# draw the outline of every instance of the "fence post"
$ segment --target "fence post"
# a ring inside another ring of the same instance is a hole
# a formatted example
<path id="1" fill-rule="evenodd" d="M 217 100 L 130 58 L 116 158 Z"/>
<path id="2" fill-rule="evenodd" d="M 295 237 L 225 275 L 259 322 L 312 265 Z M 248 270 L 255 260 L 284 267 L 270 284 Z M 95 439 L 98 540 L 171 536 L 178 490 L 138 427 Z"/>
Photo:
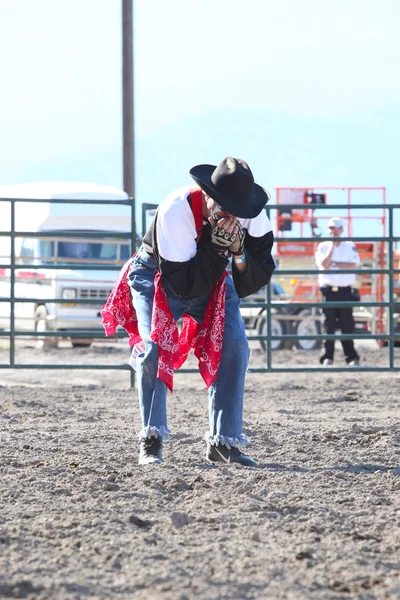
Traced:
<path id="1" fill-rule="evenodd" d="M 130 371 L 130 388 L 133 389 L 134 389 L 135 385 L 135 372 L 133 368 L 131 368 Z"/>
<path id="2" fill-rule="evenodd" d="M 10 273 L 10 365 L 15 365 L 15 202 L 11 199 L 11 240 L 11 250 Z"/>
<path id="3" fill-rule="evenodd" d="M 389 336 L 389 367 L 392 369 L 394 365 L 394 307 L 394 275 L 393 270 L 394 266 L 393 255 L 393 211 L 392 207 L 388 206 L 389 212 L 388 234 L 389 240 L 388 242 L 389 246 L 388 250 L 389 284 Z"/>
<path id="4" fill-rule="evenodd" d="M 270 302 L 271 304 L 271 283 L 269 283 L 266 290 L 267 294 L 267 301 L 268 305 L 266 317 L 267 331 L 267 343 L 266 347 L 267 351 L 267 369 L 270 370 L 272 365 L 272 342 L 271 338 L 272 332 L 271 328 L 272 324 L 271 309 Z"/>

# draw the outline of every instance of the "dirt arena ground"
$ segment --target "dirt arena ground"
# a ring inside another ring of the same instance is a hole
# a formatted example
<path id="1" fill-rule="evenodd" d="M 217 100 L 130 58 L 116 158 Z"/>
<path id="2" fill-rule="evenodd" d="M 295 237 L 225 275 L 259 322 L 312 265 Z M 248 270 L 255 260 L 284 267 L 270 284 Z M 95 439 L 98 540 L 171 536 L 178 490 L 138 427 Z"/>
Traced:
<path id="1" fill-rule="evenodd" d="M 258 469 L 209 465 L 205 460 L 203 436 L 207 427 L 207 398 L 200 375 L 182 374 L 175 377 L 176 392 L 169 397 L 169 424 L 175 434 L 165 449 L 165 465 L 138 468 L 136 432 L 140 424 L 135 391 L 130 389 L 128 371 L 0 370 L 0 375 L 0 598 L 26 598 L 31 600 L 184 599 L 361 600 L 400 599 L 400 373 L 381 372 L 249 373 L 246 386 L 245 431 L 252 440 L 247 452 L 261 463 Z M 119 344 L 74 350 L 65 343 L 63 348 L 44 353 L 20 344 L 17 349 L 17 362 L 82 363 L 122 364 L 127 361 L 127 346 Z M 274 365 L 315 366 L 319 354 L 288 351 L 273 353 Z M 362 347 L 363 365 L 387 365 L 387 348 Z M 262 366 L 263 357 L 256 347 L 252 354 L 251 367 Z M 8 363 L 8 350 L 0 349 L 0 363 Z"/>

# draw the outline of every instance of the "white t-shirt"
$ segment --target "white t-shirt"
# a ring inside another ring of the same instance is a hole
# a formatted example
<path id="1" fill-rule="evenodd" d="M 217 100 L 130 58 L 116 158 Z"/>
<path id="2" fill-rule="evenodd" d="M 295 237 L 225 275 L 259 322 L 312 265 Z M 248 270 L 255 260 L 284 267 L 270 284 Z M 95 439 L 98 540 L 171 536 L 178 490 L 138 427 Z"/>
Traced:
<path id="1" fill-rule="evenodd" d="M 332 255 L 332 262 L 341 263 L 339 262 L 349 263 L 353 263 L 356 269 L 360 264 L 360 260 L 358 252 L 354 243 L 350 241 L 343 241 L 337 246 L 335 246 Z M 356 278 L 356 274 L 352 273 L 333 274 L 322 274 L 319 275 L 318 280 L 320 286 L 328 285 L 341 287 L 352 286 L 355 284 Z M 332 242 L 328 241 L 319 243 L 315 256 L 316 264 L 320 271 L 325 271 L 324 267 L 322 266 L 322 262 L 330 252 Z M 329 270 L 339 269 L 339 267 L 331 266 Z"/>

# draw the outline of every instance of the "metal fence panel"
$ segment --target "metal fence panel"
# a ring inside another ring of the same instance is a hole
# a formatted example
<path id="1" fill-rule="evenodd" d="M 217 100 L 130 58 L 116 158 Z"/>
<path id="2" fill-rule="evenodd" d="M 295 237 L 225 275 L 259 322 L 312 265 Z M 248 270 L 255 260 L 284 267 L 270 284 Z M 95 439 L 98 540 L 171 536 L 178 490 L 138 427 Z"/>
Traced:
<path id="1" fill-rule="evenodd" d="M 313 340 L 336 339 L 365 339 L 388 340 L 389 367 L 376 367 L 358 366 L 357 371 L 399 371 L 400 367 L 394 366 L 394 344 L 400 337 L 394 330 L 394 276 L 400 274 L 400 269 L 394 268 L 394 245 L 400 238 L 394 235 L 394 210 L 400 209 L 400 205 L 392 204 L 379 205 L 359 204 L 350 206 L 354 209 L 385 209 L 388 213 L 388 235 L 381 237 L 340 237 L 341 240 L 386 242 L 388 249 L 388 268 L 374 269 L 329 270 L 325 272 L 329 273 L 381 274 L 389 277 L 388 301 L 363 301 L 362 305 L 366 307 L 379 307 L 389 309 L 389 331 L 385 334 L 307 335 L 271 335 L 272 310 L 278 305 L 271 297 L 271 286 L 267 285 L 265 299 L 261 302 L 243 302 L 241 307 L 251 307 L 265 310 L 266 314 L 267 331 L 266 335 L 248 335 L 248 340 L 262 340 L 266 347 L 266 360 L 264 368 L 250 368 L 250 372 L 268 372 L 318 371 L 326 370 L 322 367 L 274 367 L 272 363 L 272 353 L 271 342 L 275 340 L 289 340 L 308 339 Z M 134 372 L 128 364 L 116 365 L 89 364 L 85 365 L 57 364 L 19 364 L 15 362 L 15 342 L 18 337 L 54 337 L 54 332 L 38 332 L 15 330 L 15 305 L 19 302 L 23 303 L 36 302 L 38 298 L 19 298 L 15 296 L 16 271 L 20 268 L 16 263 L 15 241 L 17 237 L 48 237 L 55 234 L 26 232 L 15 231 L 15 206 L 17 202 L 41 202 L 127 205 L 131 210 L 131 233 L 111 233 L 85 232 L 84 236 L 93 239 L 105 238 L 126 239 L 130 241 L 134 250 L 136 244 L 135 199 L 121 201 L 109 200 L 32 200 L 1 197 L 0 201 L 11 202 L 11 231 L 0 232 L 0 236 L 9 237 L 11 243 L 10 264 L 0 264 L 0 269 L 10 269 L 10 296 L 0 298 L 0 302 L 10 302 L 10 331 L 0 331 L 0 337 L 10 337 L 9 364 L 0 365 L 0 368 L 29 369 L 92 369 L 129 370 L 131 374 L 131 386 L 134 382 Z M 300 302 L 291 302 L 291 306 L 324 308 L 324 306 L 359 306 L 359 302 Z M 67 330 L 61 332 L 57 332 L 57 336 L 63 338 L 85 337 L 94 339 L 99 338 L 99 332 L 94 330 L 79 331 Z M 69 269 L 96 270 L 119 270 L 120 266 L 112 266 L 100 263 L 92 264 L 68 264 Z M 316 275 L 320 272 L 316 269 L 293 270 L 289 269 L 278 272 L 287 275 Z M 279 242 L 286 241 L 316 242 L 316 237 L 279 238 Z M 142 228 L 146 223 L 145 211 L 154 210 L 158 205 L 144 204 L 142 208 Z M 77 232 L 57 231 L 57 235 L 69 238 L 77 237 Z M 281 209 L 282 205 L 267 205 L 266 210 L 268 214 Z M 40 298 L 44 301 L 58 303 L 65 302 L 65 298 Z M 76 299 L 76 303 L 89 304 L 98 302 L 98 300 Z M 330 371 L 348 371 L 350 367 L 330 367 Z M 178 372 L 185 373 L 197 372 L 197 369 L 182 369 Z M 24 269 L 35 269 L 38 265 L 26 263 Z M 61 267 L 56 264 L 49 264 L 45 267 L 53 270 Z M 303 205 L 285 205 L 285 208 L 304 208 Z M 335 205 L 334 209 L 348 209 L 348 205 Z M 120 331 L 115 337 L 126 337 L 125 332 Z M 317 209 L 329 209 L 333 206 L 323 205 Z M 317 237 L 318 242 L 333 238 Z"/>

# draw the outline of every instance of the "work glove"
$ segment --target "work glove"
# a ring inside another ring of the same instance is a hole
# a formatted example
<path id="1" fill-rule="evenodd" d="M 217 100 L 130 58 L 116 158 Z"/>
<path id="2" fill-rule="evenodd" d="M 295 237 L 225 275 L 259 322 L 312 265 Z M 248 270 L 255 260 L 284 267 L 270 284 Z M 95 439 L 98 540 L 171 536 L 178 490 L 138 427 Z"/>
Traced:
<path id="1" fill-rule="evenodd" d="M 244 241 L 246 233 L 244 229 L 239 221 L 237 221 L 237 231 L 236 236 L 229 247 L 228 246 L 229 252 L 233 255 L 239 255 L 243 254 L 244 250 Z"/>
<path id="2" fill-rule="evenodd" d="M 211 239 L 212 243 L 218 252 L 225 252 L 232 244 L 236 239 L 236 233 L 229 233 L 222 228 L 216 224 L 211 233 Z"/>

